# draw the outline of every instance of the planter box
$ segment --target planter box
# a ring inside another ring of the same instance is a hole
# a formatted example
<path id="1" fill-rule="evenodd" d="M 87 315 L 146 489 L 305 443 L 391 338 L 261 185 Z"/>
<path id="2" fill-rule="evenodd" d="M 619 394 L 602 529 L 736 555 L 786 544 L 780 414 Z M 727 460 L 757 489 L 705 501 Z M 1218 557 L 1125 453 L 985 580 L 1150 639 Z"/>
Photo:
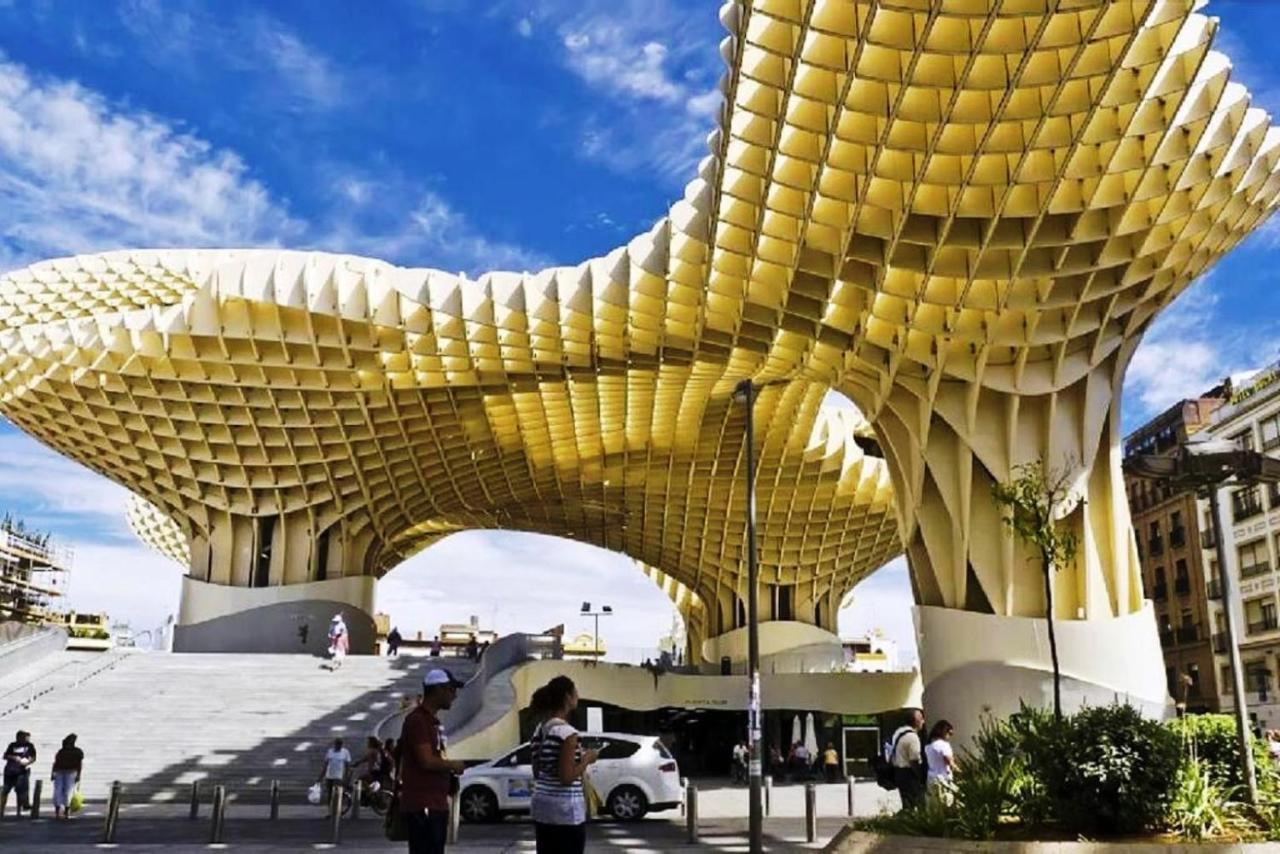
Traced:
<path id="1" fill-rule="evenodd" d="M 1110 842 L 1012 841 L 978 841 L 943 838 L 882 835 L 855 830 L 847 826 L 822 850 L 831 854 L 942 854 L 946 852 L 989 852 L 993 854 L 1123 854 L 1128 851 L 1138 854 L 1249 854 L 1277 851 L 1276 843 L 1175 843 L 1123 841 Z"/>

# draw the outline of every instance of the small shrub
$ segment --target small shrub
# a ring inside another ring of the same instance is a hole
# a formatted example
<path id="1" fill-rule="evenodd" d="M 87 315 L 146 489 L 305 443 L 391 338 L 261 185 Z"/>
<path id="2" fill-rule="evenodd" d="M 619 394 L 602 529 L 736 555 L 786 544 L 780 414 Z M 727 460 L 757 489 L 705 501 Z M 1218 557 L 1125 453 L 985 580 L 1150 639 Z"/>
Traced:
<path id="1" fill-rule="evenodd" d="M 1029 772 L 1043 782 L 1055 816 L 1071 832 L 1114 834 L 1134 833 L 1162 825 L 1173 797 L 1173 786 L 1183 760 L 1179 736 L 1161 723 L 1145 719 L 1137 710 L 1126 705 L 1087 708 L 1064 720 L 1061 726 L 1047 727 L 1027 740 Z"/>
<path id="2" fill-rule="evenodd" d="M 1220 836 L 1226 832 L 1227 826 L 1234 816 L 1235 806 L 1231 800 L 1232 790 L 1224 788 L 1215 780 L 1212 767 L 1203 760 L 1190 758 L 1179 768 L 1168 813 L 1168 828 L 1182 837 L 1198 841 L 1208 836 Z"/>
<path id="3" fill-rule="evenodd" d="M 1244 773 L 1239 758 L 1234 717 L 1223 714 L 1202 714 L 1185 716 L 1169 722 L 1169 727 L 1191 746 L 1196 756 L 1205 766 L 1212 780 L 1218 787 L 1230 790 L 1245 788 Z M 1264 793 L 1280 792 L 1280 781 L 1268 756 L 1266 742 L 1249 734 L 1259 790 Z"/>
<path id="4" fill-rule="evenodd" d="M 923 807 L 897 812 L 886 812 L 873 817 L 856 821 L 854 825 L 857 829 L 875 833 L 894 835 L 942 837 L 952 837 L 957 835 L 956 808 L 930 797 Z"/>

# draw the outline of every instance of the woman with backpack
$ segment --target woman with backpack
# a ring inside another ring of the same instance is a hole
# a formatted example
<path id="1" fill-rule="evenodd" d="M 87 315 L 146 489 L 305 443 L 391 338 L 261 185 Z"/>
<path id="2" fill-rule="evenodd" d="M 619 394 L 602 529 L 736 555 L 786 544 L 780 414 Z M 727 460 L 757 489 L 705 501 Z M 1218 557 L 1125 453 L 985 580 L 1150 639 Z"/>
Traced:
<path id="1" fill-rule="evenodd" d="M 588 768 L 598 758 L 595 750 L 583 750 L 579 742 L 579 732 L 567 721 L 579 702 L 573 681 L 564 675 L 556 677 L 533 693 L 531 708 L 540 721 L 531 739 L 534 788 L 531 807 L 536 836 L 536 851 L 540 854 L 582 854 L 585 849 L 585 829 L 587 817 L 587 804 L 584 789 L 584 777 Z"/>

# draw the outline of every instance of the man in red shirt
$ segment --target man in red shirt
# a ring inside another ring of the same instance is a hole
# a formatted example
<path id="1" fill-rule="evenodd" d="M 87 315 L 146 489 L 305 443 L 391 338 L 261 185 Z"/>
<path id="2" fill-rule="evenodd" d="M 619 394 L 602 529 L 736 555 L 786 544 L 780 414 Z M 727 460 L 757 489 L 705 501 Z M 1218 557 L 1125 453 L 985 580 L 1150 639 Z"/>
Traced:
<path id="1" fill-rule="evenodd" d="M 424 676 L 421 703 L 405 718 L 400 739 L 400 809 L 405 814 L 410 854 L 443 854 L 447 839 L 449 815 L 449 796 L 453 777 L 462 773 L 465 767 L 462 762 L 447 760 L 445 736 L 437 714 L 450 708 L 461 685 L 446 669 L 431 669 Z"/>

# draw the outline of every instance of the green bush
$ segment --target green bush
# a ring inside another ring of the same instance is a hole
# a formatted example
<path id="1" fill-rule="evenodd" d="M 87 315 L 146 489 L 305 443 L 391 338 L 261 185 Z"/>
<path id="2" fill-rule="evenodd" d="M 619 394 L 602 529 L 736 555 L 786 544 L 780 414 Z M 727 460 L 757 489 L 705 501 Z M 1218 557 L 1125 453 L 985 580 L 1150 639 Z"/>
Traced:
<path id="1" fill-rule="evenodd" d="M 1245 788 L 1244 773 L 1238 755 L 1235 718 L 1224 714 L 1186 715 L 1169 723 L 1170 728 L 1184 740 L 1207 770 L 1213 783 L 1218 787 L 1229 791 Z M 1250 732 L 1250 739 L 1258 785 L 1261 792 L 1268 794 L 1280 791 L 1280 784 L 1267 751 L 1266 741 L 1254 738 Z"/>
<path id="2" fill-rule="evenodd" d="M 1181 837 L 1198 841 L 1208 836 L 1221 836 L 1237 811 L 1231 797 L 1232 790 L 1224 787 L 1215 780 L 1214 769 L 1202 759 L 1190 758 L 1180 767 L 1174 786 L 1168 817 L 1168 828 Z"/>
<path id="3" fill-rule="evenodd" d="M 1047 726 L 1030 735 L 1026 742 L 1029 772 L 1043 783 L 1054 814 L 1063 828 L 1077 833 L 1127 834 L 1163 826 L 1173 799 L 1173 788 L 1183 757 L 1180 737 L 1165 725 L 1146 719 L 1135 709 L 1124 704 L 1086 709 L 1066 718 L 1060 726 Z"/>

